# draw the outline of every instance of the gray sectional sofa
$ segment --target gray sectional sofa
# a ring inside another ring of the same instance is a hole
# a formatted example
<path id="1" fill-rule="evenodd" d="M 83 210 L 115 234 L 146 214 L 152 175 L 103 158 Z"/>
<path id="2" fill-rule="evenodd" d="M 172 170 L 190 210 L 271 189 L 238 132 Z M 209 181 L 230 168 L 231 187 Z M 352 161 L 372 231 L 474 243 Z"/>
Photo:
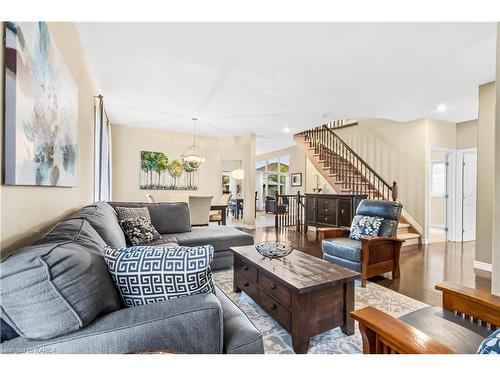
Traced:
<path id="1" fill-rule="evenodd" d="M 117 247 L 128 246 L 120 227 L 113 206 L 148 206 L 152 222 L 162 235 L 161 243 L 176 243 L 189 246 L 211 244 L 215 247 L 214 268 L 228 267 L 233 263 L 228 247 L 253 243 L 253 237 L 233 228 L 221 226 L 190 228 L 187 204 L 98 202 L 83 208 L 75 214 L 59 223 L 36 244 L 20 250 L 0 262 L 1 289 L 1 340 L 0 349 L 2 353 L 129 353 L 146 350 L 166 349 L 181 353 L 263 353 L 263 342 L 261 333 L 241 310 L 216 285 L 216 293 L 203 294 L 140 306 L 125 308 L 102 259 L 102 247 L 107 245 Z"/>

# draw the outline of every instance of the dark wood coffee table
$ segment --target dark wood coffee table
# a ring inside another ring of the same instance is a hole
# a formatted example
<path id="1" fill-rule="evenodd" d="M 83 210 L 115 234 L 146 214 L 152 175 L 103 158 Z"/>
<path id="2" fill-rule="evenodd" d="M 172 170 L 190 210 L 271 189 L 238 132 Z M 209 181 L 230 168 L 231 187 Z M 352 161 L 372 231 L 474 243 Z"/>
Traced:
<path id="1" fill-rule="evenodd" d="M 297 250 L 295 250 L 282 261 L 265 259 L 256 250 L 254 246 L 231 247 L 234 257 L 234 282 L 233 287 L 235 292 L 243 291 L 249 296 L 292 335 L 293 348 L 296 353 L 307 353 L 309 345 L 309 339 L 317 334 L 339 326 L 345 334 L 350 335 L 354 334 L 354 321 L 350 315 L 354 308 L 354 279 L 360 275 L 356 272 L 335 265 Z"/>

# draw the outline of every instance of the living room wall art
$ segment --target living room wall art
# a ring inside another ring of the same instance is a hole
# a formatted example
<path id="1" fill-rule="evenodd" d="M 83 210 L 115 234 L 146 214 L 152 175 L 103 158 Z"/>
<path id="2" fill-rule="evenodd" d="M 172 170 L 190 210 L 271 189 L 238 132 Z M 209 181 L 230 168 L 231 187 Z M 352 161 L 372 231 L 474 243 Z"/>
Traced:
<path id="1" fill-rule="evenodd" d="M 55 42 L 51 36 L 46 23 L 26 22 L 17 23 L 5 22 L 5 185 L 62 186 L 77 186 L 78 118 L 78 88 Z"/>
<path id="2" fill-rule="evenodd" d="M 183 163 L 180 159 L 169 159 L 166 153 L 150 151 L 141 151 L 140 168 L 140 188 L 151 190 L 197 190 L 196 177 L 196 171 L 191 168 L 188 164 Z"/>

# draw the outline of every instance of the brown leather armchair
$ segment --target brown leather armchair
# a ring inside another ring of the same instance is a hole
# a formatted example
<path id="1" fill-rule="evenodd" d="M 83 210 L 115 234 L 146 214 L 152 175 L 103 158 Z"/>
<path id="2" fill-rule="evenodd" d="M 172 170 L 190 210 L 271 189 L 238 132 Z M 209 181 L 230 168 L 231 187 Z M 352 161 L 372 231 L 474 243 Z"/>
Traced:
<path id="1" fill-rule="evenodd" d="M 346 228 L 318 228 L 319 238 L 322 245 L 323 258 L 335 264 L 360 272 L 362 286 L 365 287 L 367 278 L 388 272 L 392 272 L 392 277 L 395 279 L 400 277 L 399 259 L 401 246 L 404 241 L 396 238 L 397 228 L 403 206 L 398 202 L 364 199 L 358 206 L 356 215 L 384 217 L 384 219 L 379 230 L 379 237 L 363 237 L 359 240 L 349 239 L 350 230 Z"/>

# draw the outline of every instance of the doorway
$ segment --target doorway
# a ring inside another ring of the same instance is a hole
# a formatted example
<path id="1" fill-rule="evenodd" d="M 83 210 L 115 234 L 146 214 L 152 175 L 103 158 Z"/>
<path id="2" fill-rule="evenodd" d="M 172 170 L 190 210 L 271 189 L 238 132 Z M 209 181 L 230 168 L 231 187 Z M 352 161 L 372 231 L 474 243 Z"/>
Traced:
<path id="1" fill-rule="evenodd" d="M 449 219 L 448 221 L 450 189 L 449 168 L 451 152 L 444 150 L 437 150 L 431 150 L 429 181 L 430 200 L 429 205 L 429 240 L 431 243 L 448 241 Z"/>
<path id="2" fill-rule="evenodd" d="M 459 217 L 459 232 L 462 242 L 475 241 L 476 237 L 476 209 L 477 187 L 477 149 L 467 149 L 465 150 L 459 150 L 457 153 L 460 169 L 458 174 L 459 186 L 459 193 L 458 191 L 459 203 L 458 211 Z"/>

